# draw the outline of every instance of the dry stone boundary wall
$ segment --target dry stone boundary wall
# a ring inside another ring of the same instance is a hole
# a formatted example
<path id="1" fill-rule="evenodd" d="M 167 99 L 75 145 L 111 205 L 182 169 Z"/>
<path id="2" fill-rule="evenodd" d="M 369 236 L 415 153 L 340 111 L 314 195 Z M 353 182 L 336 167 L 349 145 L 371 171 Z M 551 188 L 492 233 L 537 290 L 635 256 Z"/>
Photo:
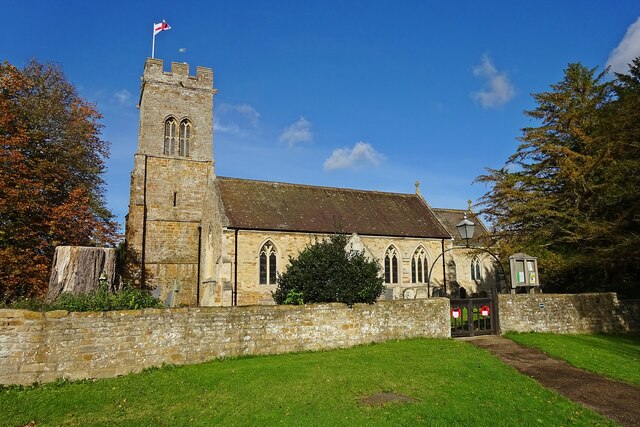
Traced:
<path id="1" fill-rule="evenodd" d="M 388 340 L 421 337 L 450 338 L 449 300 L 442 297 L 424 300 L 406 300 L 380 301 L 373 305 L 355 305 L 352 309 L 338 303 L 297 306 L 266 306 L 154 309 L 125 311 L 76 313 L 57 311 L 42 313 L 23 310 L 0 309 L 0 384 L 30 384 L 34 382 L 49 382 L 59 378 L 75 379 L 112 377 L 164 364 L 191 364 L 223 357 L 332 349 Z M 499 296 L 500 323 L 502 332 L 605 333 L 640 332 L 640 301 L 619 301 L 614 293 L 595 294 L 528 294 Z"/>
<path id="2" fill-rule="evenodd" d="M 615 293 L 586 293 L 584 294 L 533 294 L 499 295 L 500 328 L 502 332 L 541 332 L 574 334 L 587 333 L 607 333 L 616 334 L 634 332 L 640 332 L 640 301 L 619 301 Z"/>
<path id="3" fill-rule="evenodd" d="M 381 301 L 374 305 L 357 304 L 352 309 L 337 303 L 300 306 L 269 306 L 156 309 L 125 311 L 74 313 L 55 311 L 45 313 L 6 309 L 0 310 L 0 384 L 30 384 L 36 382 L 49 382 L 59 378 L 75 379 L 112 377 L 164 364 L 191 364 L 222 357 L 330 349 L 395 339 L 422 337 L 450 337 L 449 300 L 442 298 L 425 300 Z"/>

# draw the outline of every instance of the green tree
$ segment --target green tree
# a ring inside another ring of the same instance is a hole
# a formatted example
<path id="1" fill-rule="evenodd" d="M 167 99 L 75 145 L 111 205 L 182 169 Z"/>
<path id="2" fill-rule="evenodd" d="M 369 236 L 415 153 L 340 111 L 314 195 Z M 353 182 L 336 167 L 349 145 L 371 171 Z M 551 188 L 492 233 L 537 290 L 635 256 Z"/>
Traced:
<path id="1" fill-rule="evenodd" d="M 640 218 L 640 57 L 631 62 L 628 74 L 617 74 L 613 86 L 615 98 L 603 111 L 608 125 L 604 130 L 603 137 L 607 143 L 607 152 L 594 174 L 601 189 L 597 194 L 598 198 L 594 203 L 598 213 L 611 226 L 607 230 L 608 246 L 599 254 L 608 264 L 607 271 L 612 281 L 619 284 L 619 291 L 631 295 L 640 295 Z"/>
<path id="2" fill-rule="evenodd" d="M 349 252 L 345 250 L 348 240 L 347 236 L 336 234 L 325 240 L 317 240 L 312 244 L 308 245 L 296 258 L 290 258 L 290 264 L 285 272 L 278 275 L 278 286 L 273 295 L 275 301 L 279 304 L 291 303 L 295 304 L 302 303 L 343 302 L 350 306 L 356 303 L 374 303 L 384 290 L 383 278 L 378 274 L 380 268 L 376 262 L 368 260 L 362 252 Z"/>
<path id="3" fill-rule="evenodd" d="M 101 177 L 108 152 L 108 143 L 100 139 L 100 116 L 93 106 L 80 98 L 59 67 L 51 64 L 43 64 L 33 60 L 21 70 L 6 62 L 0 64 L 0 300 L 14 300 L 22 297 L 41 296 L 46 290 L 54 248 L 58 245 L 94 245 L 114 242 L 116 226 L 104 202 L 104 183 Z"/>
<path id="4" fill-rule="evenodd" d="M 482 197 L 483 211 L 493 224 L 503 252 L 523 251 L 539 257 L 543 283 L 548 290 L 563 291 L 614 290 L 629 294 L 634 292 L 629 280 L 638 280 L 637 262 L 640 244 L 636 222 L 632 219 L 638 212 L 638 115 L 638 73 L 613 81 L 605 81 L 605 74 L 579 64 L 570 64 L 561 82 L 551 85 L 551 91 L 532 95 L 538 107 L 524 113 L 540 122 L 540 126 L 524 128 L 520 139 L 521 144 L 502 169 L 489 169 L 487 174 L 478 177 L 477 181 L 489 184 L 492 188 Z"/>

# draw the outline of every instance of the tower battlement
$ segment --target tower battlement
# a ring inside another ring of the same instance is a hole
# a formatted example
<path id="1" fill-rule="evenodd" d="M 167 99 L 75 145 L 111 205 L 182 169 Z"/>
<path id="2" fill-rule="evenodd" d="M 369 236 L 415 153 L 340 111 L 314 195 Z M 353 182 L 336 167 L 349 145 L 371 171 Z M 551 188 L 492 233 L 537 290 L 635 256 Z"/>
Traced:
<path id="1" fill-rule="evenodd" d="M 171 71 L 167 72 L 164 71 L 164 60 L 153 58 L 147 58 L 144 69 L 143 78 L 144 81 L 153 81 L 171 84 L 179 84 L 185 87 L 197 89 L 202 89 L 213 90 L 213 69 L 206 67 L 196 66 L 196 76 L 189 75 L 189 66 L 187 63 L 171 62 Z"/>

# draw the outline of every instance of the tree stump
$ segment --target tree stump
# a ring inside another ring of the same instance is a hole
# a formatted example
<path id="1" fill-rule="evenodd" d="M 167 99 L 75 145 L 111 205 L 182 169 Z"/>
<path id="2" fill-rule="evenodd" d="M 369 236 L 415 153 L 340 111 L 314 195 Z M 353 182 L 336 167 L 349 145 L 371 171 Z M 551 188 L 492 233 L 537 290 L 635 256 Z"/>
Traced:
<path id="1" fill-rule="evenodd" d="M 58 246 L 55 250 L 47 297 L 48 300 L 54 300 L 63 292 L 77 295 L 98 289 L 100 282 L 100 276 L 104 272 L 106 276 L 106 281 L 110 290 L 115 290 L 116 268 L 116 248 L 81 247 L 75 246 Z"/>

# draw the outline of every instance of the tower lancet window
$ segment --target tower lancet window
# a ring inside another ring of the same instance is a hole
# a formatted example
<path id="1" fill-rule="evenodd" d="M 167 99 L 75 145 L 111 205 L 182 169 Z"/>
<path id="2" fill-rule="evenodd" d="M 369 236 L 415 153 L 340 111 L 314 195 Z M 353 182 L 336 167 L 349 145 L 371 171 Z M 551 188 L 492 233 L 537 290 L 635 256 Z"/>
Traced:
<path id="1" fill-rule="evenodd" d="M 171 117 L 165 120 L 164 133 L 164 144 L 163 155 L 175 155 L 177 123 L 174 118 Z"/>
<path id="2" fill-rule="evenodd" d="M 190 145 L 192 130 L 192 125 L 188 119 L 183 119 L 180 124 L 179 137 L 179 156 L 184 157 L 190 157 Z"/>
<path id="3" fill-rule="evenodd" d="M 191 122 L 187 119 L 183 119 L 178 126 L 178 122 L 175 118 L 171 117 L 165 120 L 164 131 L 164 139 L 163 154 L 166 155 L 184 157 L 190 157 L 191 144 L 192 134 L 193 134 Z"/>

